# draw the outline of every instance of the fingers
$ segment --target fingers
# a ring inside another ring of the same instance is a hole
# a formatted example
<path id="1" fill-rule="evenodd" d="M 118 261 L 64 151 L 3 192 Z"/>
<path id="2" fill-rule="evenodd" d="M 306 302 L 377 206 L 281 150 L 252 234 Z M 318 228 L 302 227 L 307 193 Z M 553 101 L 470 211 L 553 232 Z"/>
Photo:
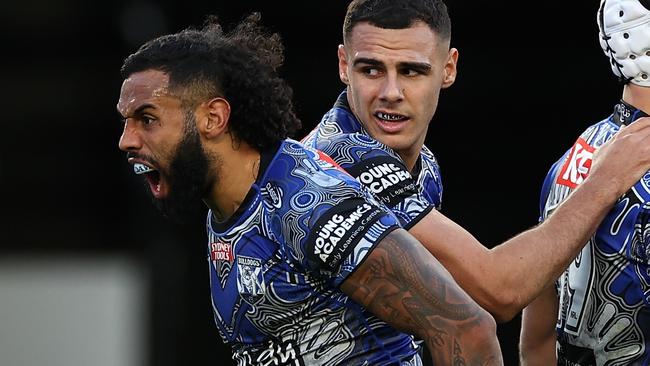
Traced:
<path id="1" fill-rule="evenodd" d="M 624 136 L 641 131 L 650 127 L 650 117 L 643 117 L 638 119 L 633 123 L 629 125 L 623 125 L 620 130 L 618 134 L 622 134 Z"/>
<path id="2" fill-rule="evenodd" d="M 644 117 L 637 120 L 633 123 L 629 125 L 623 125 L 617 133 L 609 140 L 598 148 L 594 157 L 595 158 L 604 153 L 600 150 L 607 150 L 613 145 L 617 145 L 625 151 L 627 150 L 630 154 L 634 152 L 639 153 L 650 150 L 650 148 L 646 148 L 646 144 L 650 143 L 650 117 Z"/>
<path id="3" fill-rule="evenodd" d="M 590 170 L 590 176 L 598 176 L 602 179 L 599 183 L 616 189 L 618 197 L 626 191 L 650 170 L 650 118 L 639 118 L 633 123 L 624 127 L 606 143 L 600 146 L 594 155 Z"/>
<path id="4" fill-rule="evenodd" d="M 622 140 L 631 140 L 628 144 L 635 144 L 635 152 L 639 154 L 643 154 L 642 156 L 650 152 L 650 117 L 644 117 L 637 120 L 633 123 L 620 130 L 613 139 Z"/>

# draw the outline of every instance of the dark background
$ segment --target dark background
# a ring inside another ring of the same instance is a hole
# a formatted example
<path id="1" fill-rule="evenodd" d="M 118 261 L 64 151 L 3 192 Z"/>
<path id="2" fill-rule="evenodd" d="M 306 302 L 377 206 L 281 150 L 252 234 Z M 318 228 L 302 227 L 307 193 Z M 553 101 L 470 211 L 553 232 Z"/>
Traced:
<path id="1" fill-rule="evenodd" d="M 253 10 L 262 12 L 263 23 L 281 34 L 286 46 L 286 62 L 282 72 L 294 88 L 296 109 L 305 126 L 303 134 L 314 126 L 342 89 L 337 73 L 336 48 L 341 38 L 341 26 L 347 1 L 292 2 L 288 1 L 190 2 L 86 2 L 78 0 L 27 0 L 3 5 L 0 17 L 2 128 L 0 132 L 0 256 L 9 254 L 30 255 L 49 253 L 125 254 L 138 260 L 152 280 L 148 295 L 151 299 L 149 341 L 150 365 L 227 364 L 229 354 L 222 344 L 212 320 L 205 255 L 204 217 L 188 225 L 173 225 L 158 216 L 117 146 L 122 127 L 115 109 L 121 83 L 119 69 L 124 58 L 151 37 L 202 24 L 206 14 L 218 14 L 226 26 Z M 448 0 L 453 26 L 452 45 L 460 50 L 459 73 L 456 84 L 442 94 L 437 113 L 430 126 L 427 143 L 441 164 L 445 188 L 443 212 L 473 233 L 481 242 L 490 247 L 537 223 L 538 191 L 546 171 L 585 127 L 609 115 L 621 92 L 598 45 L 595 18 L 598 1 L 544 2 L 466 1 Z M 515 365 L 520 322 L 518 318 L 498 328 L 506 365 Z"/>

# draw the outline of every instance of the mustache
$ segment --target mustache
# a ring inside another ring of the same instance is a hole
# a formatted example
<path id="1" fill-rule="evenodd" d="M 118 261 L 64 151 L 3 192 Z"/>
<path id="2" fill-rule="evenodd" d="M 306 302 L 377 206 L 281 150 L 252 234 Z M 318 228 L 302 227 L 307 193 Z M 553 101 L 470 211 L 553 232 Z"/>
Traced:
<path id="1" fill-rule="evenodd" d="M 156 161 L 154 158 L 148 155 L 135 153 L 136 152 L 127 152 L 126 157 L 128 162 L 128 159 L 132 158 L 144 161 L 157 166 Z"/>

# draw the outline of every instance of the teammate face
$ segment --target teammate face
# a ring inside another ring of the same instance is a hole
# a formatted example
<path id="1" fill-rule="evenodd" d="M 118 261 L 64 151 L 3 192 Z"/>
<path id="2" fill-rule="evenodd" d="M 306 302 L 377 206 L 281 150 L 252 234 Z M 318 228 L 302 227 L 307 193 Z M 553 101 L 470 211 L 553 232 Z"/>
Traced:
<path id="1" fill-rule="evenodd" d="M 354 27 L 345 45 L 338 48 L 340 79 L 348 85 L 348 100 L 354 113 L 373 137 L 398 152 L 408 163 L 413 164 L 424 142 L 429 123 L 437 106 L 440 89 L 450 86 L 455 80 L 456 71 L 457 51 L 453 49 L 449 50 L 448 42 L 442 41 L 425 23 L 417 22 L 411 27 L 404 29 L 382 29 L 366 23 L 360 23 Z"/>
<path id="2" fill-rule="evenodd" d="M 198 206 L 207 186 L 208 159 L 202 147 L 193 112 L 184 113 L 180 99 L 170 94 L 168 88 L 168 76 L 160 71 L 148 70 L 133 74 L 123 82 L 117 109 L 125 121 L 124 130 L 119 143 L 120 149 L 127 152 L 128 162 L 133 165 L 135 173 L 144 176 L 157 207 L 170 217 L 180 219 L 191 213 Z"/>

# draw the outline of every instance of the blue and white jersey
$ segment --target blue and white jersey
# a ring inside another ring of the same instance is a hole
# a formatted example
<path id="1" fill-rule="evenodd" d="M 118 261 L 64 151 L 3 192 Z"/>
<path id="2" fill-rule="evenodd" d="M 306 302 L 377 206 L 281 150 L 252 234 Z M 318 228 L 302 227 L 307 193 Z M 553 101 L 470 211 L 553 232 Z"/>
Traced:
<path id="1" fill-rule="evenodd" d="M 617 202 L 579 255 L 558 280 L 559 310 L 556 328 L 557 341 L 558 365 L 598 366 L 631 365 L 650 365 L 650 359 L 650 198 L 650 171 L 622 197 Z M 583 133 L 570 151 L 554 164 L 545 180 L 540 205 L 542 219 L 547 218 L 587 176 L 591 165 L 593 152 L 616 134 L 621 125 L 630 123 L 646 114 L 622 102 L 610 117 L 590 127 Z"/>
<path id="2" fill-rule="evenodd" d="M 366 189 L 325 155 L 291 140 L 286 140 L 275 150 L 262 154 L 259 175 L 237 212 L 225 222 L 218 223 L 210 211 L 207 220 L 209 262 L 212 300 L 216 324 L 224 342 L 231 346 L 237 366 L 260 365 L 419 365 L 418 348 L 409 335 L 397 331 L 348 298 L 339 288 L 340 284 L 359 266 L 370 251 L 392 230 L 399 227 L 397 219 Z"/>
<path id="3" fill-rule="evenodd" d="M 306 145 L 324 152 L 344 169 L 373 191 L 379 199 L 389 207 L 398 218 L 402 226 L 407 229 L 413 226 L 433 208 L 440 208 L 442 195 L 442 186 L 439 166 L 434 156 L 427 147 L 423 146 L 413 175 L 408 170 L 401 157 L 390 148 L 371 137 L 351 111 L 347 99 L 347 92 L 344 91 L 338 98 L 333 108 L 324 115 L 320 123 L 303 141 Z"/>

